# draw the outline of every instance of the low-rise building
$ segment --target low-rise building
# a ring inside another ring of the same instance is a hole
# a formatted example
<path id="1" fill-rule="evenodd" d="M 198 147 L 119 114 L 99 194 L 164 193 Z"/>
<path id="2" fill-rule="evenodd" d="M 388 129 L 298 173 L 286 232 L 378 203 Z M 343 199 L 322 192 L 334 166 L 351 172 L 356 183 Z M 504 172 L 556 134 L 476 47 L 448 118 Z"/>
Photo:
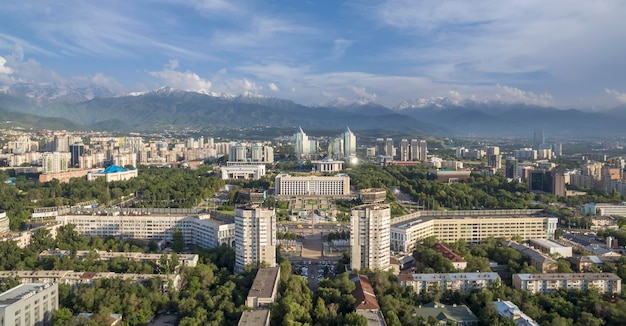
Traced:
<path id="1" fill-rule="evenodd" d="M 613 273 L 553 273 L 549 274 L 513 274 L 513 288 L 529 291 L 531 294 L 542 293 L 550 293 L 562 289 L 570 290 L 575 289 L 585 291 L 595 289 L 602 293 L 615 294 L 621 294 L 621 278 Z"/>
<path id="2" fill-rule="evenodd" d="M 525 240 L 535 238 L 553 238 L 559 219 L 549 216 L 536 215 L 542 214 L 541 210 L 463 210 L 459 211 L 422 211 L 395 218 L 391 227 L 390 248 L 394 251 L 412 252 L 420 241 L 427 237 L 434 236 L 440 241 L 446 243 L 453 243 L 460 239 L 464 240 L 469 244 L 478 244 L 490 237 L 500 238 L 498 237 L 509 238 L 517 234 Z"/>
<path id="3" fill-rule="evenodd" d="M 369 188 L 365 189 L 361 189 L 359 192 L 359 199 L 360 199 L 362 203 L 366 204 L 371 203 L 382 203 L 386 200 L 387 190 L 383 188 Z"/>
<path id="4" fill-rule="evenodd" d="M 385 320 L 379 305 L 371 283 L 366 275 L 357 275 L 350 280 L 355 283 L 355 289 L 352 294 L 355 299 L 355 311 L 366 318 L 368 322 L 368 326 L 386 326 Z"/>
<path id="5" fill-rule="evenodd" d="M 606 229 L 610 229 L 615 230 L 619 228 L 617 221 L 614 217 L 601 215 L 602 216 L 593 216 L 589 217 L 590 220 L 592 224 L 590 228 L 592 231 L 596 231 Z"/>
<path id="6" fill-rule="evenodd" d="M 270 326 L 270 309 L 257 309 L 255 310 L 245 310 L 242 314 L 238 323 L 238 326 Z"/>
<path id="7" fill-rule="evenodd" d="M 0 324 L 4 326 L 33 325 L 41 325 L 50 323 L 53 312 L 58 309 L 58 284 L 46 283 L 24 283 L 0 294 Z"/>
<path id="8" fill-rule="evenodd" d="M 467 266 L 467 261 L 461 256 L 456 253 L 451 249 L 446 246 L 442 243 L 436 243 L 432 249 L 437 252 L 444 256 L 445 258 L 449 259 L 456 270 L 464 270 Z"/>
<path id="9" fill-rule="evenodd" d="M 258 180 L 266 174 L 266 169 L 265 165 L 232 165 L 220 168 L 221 173 L 221 177 L 223 180 L 234 179 L 245 179 Z"/>
<path id="10" fill-rule="evenodd" d="M 431 318 L 434 318 L 438 320 L 440 325 L 476 326 L 480 324 L 480 319 L 466 306 L 462 304 L 444 305 L 437 302 L 432 302 L 414 308 L 414 315 L 422 318 L 427 321 Z"/>
<path id="11" fill-rule="evenodd" d="M 157 254 L 134 252 L 112 252 L 95 250 L 93 251 L 76 251 L 75 256 L 80 259 L 84 259 L 93 253 L 97 254 L 97 260 L 108 261 L 116 258 L 123 257 L 129 260 L 144 262 L 150 262 L 158 264 L 164 255 L 168 259 L 172 258 L 172 254 Z M 188 267 L 196 267 L 200 257 L 196 254 L 178 254 L 179 264 Z M 56 256 L 60 258 L 71 255 L 70 250 L 62 251 L 64 250 L 46 250 L 39 254 L 39 256 Z"/>
<path id="12" fill-rule="evenodd" d="M 539 272 L 544 273 L 549 273 L 556 272 L 558 268 L 558 263 L 553 259 L 530 247 L 517 243 L 513 241 L 503 241 L 502 244 L 509 247 L 513 248 L 519 252 L 523 255 L 529 258 L 532 266 Z"/>
<path id="13" fill-rule="evenodd" d="M 558 255 L 564 258 L 572 257 L 572 246 L 565 246 L 561 244 L 551 240 L 545 239 L 532 239 L 528 241 L 530 245 L 544 253 L 552 255 Z"/>
<path id="14" fill-rule="evenodd" d="M 128 238 L 141 239 L 159 241 L 172 241 L 172 234 L 177 228 L 182 231 L 185 243 L 189 245 L 195 245 L 205 248 L 213 248 L 225 244 L 233 247 L 235 235 L 234 218 L 215 212 L 209 214 L 187 215 L 166 215 L 136 214 L 112 216 L 108 215 L 67 215 L 55 217 L 58 222 L 64 225 L 74 224 L 78 233 L 90 236 Z"/>
<path id="15" fill-rule="evenodd" d="M 116 165 L 112 165 L 104 169 L 92 171 L 87 172 L 87 181 L 93 181 L 97 179 L 97 178 L 104 177 L 107 182 L 128 180 L 134 178 L 138 176 L 138 170 L 135 168 L 129 169 Z"/>
<path id="16" fill-rule="evenodd" d="M 412 286 L 418 294 L 423 291 L 430 292 L 438 288 L 444 291 L 458 291 L 462 293 L 468 293 L 476 289 L 480 289 L 488 287 L 500 280 L 499 274 L 493 272 L 477 273 L 442 273 L 420 274 L 402 274 L 398 276 L 400 285 L 404 287 L 408 286 Z"/>
<path id="17" fill-rule="evenodd" d="M 161 287 L 162 291 L 167 291 L 171 282 L 175 290 L 179 289 L 181 282 L 181 277 L 177 274 L 139 274 L 125 273 L 103 272 L 77 272 L 70 270 L 48 270 L 34 271 L 0 271 L 0 279 L 4 278 L 17 277 L 23 283 L 60 283 L 69 285 L 73 287 L 83 284 L 90 284 L 97 279 L 120 278 L 126 280 L 131 280 L 140 283 L 150 279 L 161 279 Z"/>
<path id="18" fill-rule="evenodd" d="M 531 318 L 524 313 L 514 304 L 510 301 L 503 301 L 499 300 L 493 302 L 495 305 L 499 315 L 512 319 L 517 326 L 541 326 Z"/>
<path id="19" fill-rule="evenodd" d="M 276 300 L 280 278 L 280 266 L 264 268 L 259 268 L 250 290 L 246 299 L 246 305 L 255 309 L 268 306 Z"/>

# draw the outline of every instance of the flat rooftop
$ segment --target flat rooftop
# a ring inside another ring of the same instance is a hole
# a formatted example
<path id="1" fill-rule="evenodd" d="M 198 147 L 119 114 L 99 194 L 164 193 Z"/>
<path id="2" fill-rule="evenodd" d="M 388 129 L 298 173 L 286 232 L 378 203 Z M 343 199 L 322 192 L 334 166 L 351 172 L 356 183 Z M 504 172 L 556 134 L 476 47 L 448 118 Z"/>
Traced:
<path id="1" fill-rule="evenodd" d="M 245 310 L 242 314 L 238 324 L 240 326 L 262 326 L 266 325 L 266 322 L 269 318 L 270 310 L 264 309 L 259 309 L 257 310 Z"/>
<path id="2" fill-rule="evenodd" d="M 5 307 L 10 305 L 24 298 L 29 297 L 37 293 L 42 291 L 51 285 L 48 283 L 24 283 L 26 284 L 21 284 L 11 289 L 0 294 L 0 307 Z"/>
<path id="3" fill-rule="evenodd" d="M 479 272 L 477 273 L 441 273 L 415 274 L 401 275 L 404 280 L 415 281 L 425 281 L 429 282 L 442 281 L 459 281 L 461 280 L 466 281 L 489 280 L 493 280 L 500 279 L 498 273 L 492 272 Z"/>
<path id="4" fill-rule="evenodd" d="M 274 292 L 274 288 L 276 281 L 279 276 L 279 272 L 280 268 L 278 266 L 274 267 L 264 268 L 259 268 L 259 269 L 247 297 L 270 298 Z"/>
<path id="5" fill-rule="evenodd" d="M 520 279 L 524 281 L 539 280 L 569 280 L 573 281 L 580 280 L 621 280 L 620 277 L 613 273 L 545 273 L 543 274 L 516 274 Z"/>
<path id="6" fill-rule="evenodd" d="M 565 246 L 559 243 L 546 239 L 532 239 L 528 241 L 532 244 L 536 244 L 544 247 L 545 248 L 570 248 L 567 246 Z"/>

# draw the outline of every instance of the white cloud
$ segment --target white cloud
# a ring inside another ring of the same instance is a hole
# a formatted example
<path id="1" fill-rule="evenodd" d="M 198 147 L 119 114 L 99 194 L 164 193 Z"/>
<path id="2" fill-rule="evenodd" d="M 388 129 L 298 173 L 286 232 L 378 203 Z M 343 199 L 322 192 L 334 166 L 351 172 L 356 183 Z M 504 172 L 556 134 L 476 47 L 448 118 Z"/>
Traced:
<path id="1" fill-rule="evenodd" d="M 335 60 L 339 59 L 343 57 L 346 51 L 353 43 L 353 41 L 340 38 L 333 41 L 333 45 L 330 56 L 330 59 Z"/>
<path id="2" fill-rule="evenodd" d="M 280 90 L 278 86 L 274 83 L 272 82 L 267 85 L 269 89 L 275 92 L 279 92 Z"/>
<path id="3" fill-rule="evenodd" d="M 170 60 L 168 64 L 165 64 L 163 70 L 159 71 L 151 71 L 149 74 L 160 79 L 165 84 L 173 88 L 184 90 L 205 93 L 209 93 L 212 85 L 211 81 L 202 78 L 197 74 L 188 70 L 184 72 L 176 70 L 178 67 L 178 60 Z"/>
<path id="4" fill-rule="evenodd" d="M 6 59 L 2 57 L 0 57 L 0 74 L 12 74 L 13 72 L 13 70 L 9 67 L 5 65 L 6 63 Z"/>
<path id="5" fill-rule="evenodd" d="M 620 92 L 613 89 L 605 89 L 605 93 L 609 95 L 614 97 L 616 99 L 621 103 L 626 103 L 626 92 Z"/>
<path id="6" fill-rule="evenodd" d="M 544 106 L 548 106 L 553 104 L 553 96 L 547 93 L 537 94 L 527 91 L 522 90 L 514 87 L 503 85 L 497 85 L 495 86 L 498 91 L 495 96 L 499 99 L 508 102 L 519 102 L 523 103 L 540 105 Z"/>

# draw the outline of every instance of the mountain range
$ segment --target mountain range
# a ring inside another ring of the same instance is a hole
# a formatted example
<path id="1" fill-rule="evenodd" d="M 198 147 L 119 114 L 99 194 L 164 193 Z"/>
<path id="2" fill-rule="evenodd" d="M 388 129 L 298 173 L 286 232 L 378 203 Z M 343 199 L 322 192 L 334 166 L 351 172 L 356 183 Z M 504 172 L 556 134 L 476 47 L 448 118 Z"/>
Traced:
<path id="1" fill-rule="evenodd" d="M 68 85 L 42 84 L 19 84 L 8 86 L 0 86 L 0 120 L 37 128 L 80 129 L 128 131 L 154 131 L 189 128 L 214 130 L 239 129 L 245 127 L 286 127 L 322 130 L 342 129 L 349 125 L 352 130 L 383 130 L 399 132 L 403 134 L 460 135 L 482 135 L 486 136 L 507 135 L 531 135 L 534 129 L 544 129 L 546 134 L 554 136 L 610 136 L 621 135 L 626 118 L 626 105 L 600 113 L 569 109 L 565 110 L 520 103 L 506 103 L 495 101 L 478 101 L 443 98 L 420 99 L 402 102 L 391 108 L 365 101 L 350 103 L 341 102 L 341 105 L 307 106 L 287 100 L 246 93 L 236 96 L 228 94 L 208 94 L 179 90 L 165 87 L 152 91 L 119 96 L 100 86 L 73 87 Z"/>

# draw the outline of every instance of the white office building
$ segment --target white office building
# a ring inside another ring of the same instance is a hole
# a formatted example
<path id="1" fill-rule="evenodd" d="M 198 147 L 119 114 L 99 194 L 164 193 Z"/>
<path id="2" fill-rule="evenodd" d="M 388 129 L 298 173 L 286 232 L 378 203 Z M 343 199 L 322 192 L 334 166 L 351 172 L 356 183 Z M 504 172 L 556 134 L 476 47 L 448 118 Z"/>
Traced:
<path id="1" fill-rule="evenodd" d="M 555 292 L 560 289 L 572 290 L 573 289 L 584 291 L 595 289 L 601 293 L 616 294 L 621 294 L 621 278 L 613 273 L 546 273 L 542 274 L 513 274 L 513 288 L 520 289 L 528 291 L 532 294 L 543 293 L 550 293 Z"/>
<path id="2" fill-rule="evenodd" d="M 469 244 L 479 244 L 489 237 L 497 237 L 509 238 L 517 234 L 525 240 L 536 239 L 552 239 L 558 222 L 557 218 L 545 216 L 535 216 L 538 210 L 467 210 L 465 211 L 431 211 L 417 212 L 393 219 L 395 223 L 391 226 L 391 247 L 392 251 L 412 252 L 418 242 L 427 237 L 432 236 L 445 243 L 452 243 L 460 239 L 464 240 Z"/>
<path id="3" fill-rule="evenodd" d="M 185 215 L 119 215 L 115 216 L 99 215 L 71 215 L 59 216 L 55 219 L 64 225 L 74 224 L 78 233 L 90 236 L 128 238 L 161 241 L 172 241 L 172 235 L 175 229 L 180 229 L 183 234 L 185 243 L 189 245 L 195 245 L 205 248 L 213 248 L 225 244 L 232 246 L 235 233 L 235 225 L 233 221 L 217 215 L 217 213 L 211 213 L 216 215 L 212 218 L 209 214 L 193 216 Z"/>
<path id="4" fill-rule="evenodd" d="M 273 209 L 264 208 L 256 205 L 249 205 L 236 208 L 235 215 L 235 273 L 241 273 L 245 266 L 250 264 L 256 266 L 263 262 L 267 263 L 271 267 L 276 266 L 276 215 Z"/>
<path id="5" fill-rule="evenodd" d="M 416 274 L 403 274 L 399 275 L 399 281 L 401 286 L 412 286 L 418 295 L 421 291 L 430 292 L 439 289 L 444 292 L 448 290 L 463 293 L 469 293 L 473 290 L 487 288 L 501 279 L 496 272 L 479 272 L 477 273 L 438 273 Z"/>
<path id="6" fill-rule="evenodd" d="M 351 263 L 352 269 L 357 269 L 368 268 L 371 270 L 387 270 L 391 267 L 390 262 L 390 221 L 391 213 L 389 204 L 370 204 L 358 206 L 352 209 L 351 224 Z"/>
<path id="7" fill-rule="evenodd" d="M 27 283 L 21 284 L 7 291 L 0 294 L 0 325 L 5 326 L 38 325 L 46 325 L 50 323 L 53 311 L 58 309 L 58 283 Z"/>
<path id="8" fill-rule="evenodd" d="M 231 165 L 220 168 L 221 173 L 221 177 L 223 180 L 234 179 L 246 179 L 257 180 L 266 174 L 266 169 L 265 165 Z"/>
<path id="9" fill-rule="evenodd" d="M 276 195 L 307 196 L 325 196 L 346 195 L 350 195 L 350 177 L 346 174 L 340 174 L 333 176 L 291 176 L 287 174 L 278 174 L 275 179 L 275 191 Z"/>

